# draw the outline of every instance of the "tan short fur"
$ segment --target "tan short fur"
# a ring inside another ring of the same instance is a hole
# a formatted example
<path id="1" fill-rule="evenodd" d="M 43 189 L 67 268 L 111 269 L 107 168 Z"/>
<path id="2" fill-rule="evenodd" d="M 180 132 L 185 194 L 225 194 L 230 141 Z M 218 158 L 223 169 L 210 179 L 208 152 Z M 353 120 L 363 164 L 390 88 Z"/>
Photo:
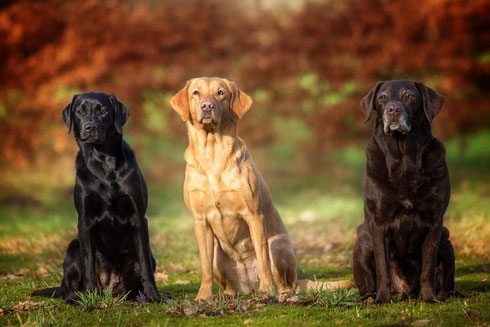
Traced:
<path id="1" fill-rule="evenodd" d="M 280 292 L 291 290 L 346 288 L 353 285 L 352 281 L 329 282 L 298 281 L 296 277 L 296 261 L 291 241 L 284 225 L 272 201 L 268 187 L 252 159 L 243 141 L 238 135 L 238 122 L 249 109 L 252 103 L 251 98 L 226 79 L 216 78 L 196 78 L 187 82 L 186 86 L 171 99 L 171 105 L 181 116 L 187 126 L 189 145 L 185 153 L 186 167 L 184 187 L 184 202 L 194 218 L 195 233 L 199 248 L 202 273 L 201 284 L 197 299 L 204 300 L 212 296 L 213 277 L 224 290 L 225 295 L 248 294 L 257 290 L 269 294 L 274 292 L 273 280 Z M 214 109 L 207 114 L 200 108 L 202 101 L 209 101 L 214 104 Z"/>

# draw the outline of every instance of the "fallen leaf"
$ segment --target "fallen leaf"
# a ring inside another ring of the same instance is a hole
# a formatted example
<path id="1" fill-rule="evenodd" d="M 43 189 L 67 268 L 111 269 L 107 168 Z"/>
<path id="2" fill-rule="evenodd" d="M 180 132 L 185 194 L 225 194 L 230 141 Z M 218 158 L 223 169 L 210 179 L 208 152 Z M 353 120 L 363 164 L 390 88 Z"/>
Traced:
<path id="1" fill-rule="evenodd" d="M 154 274 L 155 280 L 157 281 L 161 281 L 165 283 L 168 281 L 168 275 L 166 273 L 162 272 L 158 272 Z"/>
<path id="2" fill-rule="evenodd" d="M 30 309 L 30 308 L 38 305 L 40 303 L 38 302 L 31 301 L 29 300 L 25 300 L 27 301 L 20 302 L 11 308 L 12 311 L 16 311 L 18 312 L 22 311 L 26 311 Z"/>
<path id="3" fill-rule="evenodd" d="M 368 306 L 370 305 L 374 302 L 374 298 L 373 297 L 368 297 L 365 301 L 364 299 L 364 303 Z"/>
<path id="4" fill-rule="evenodd" d="M 22 277 L 20 276 L 15 275 L 11 274 L 7 274 L 9 275 L 2 276 L 1 275 L 0 280 L 11 280 L 16 279 Z"/>
<path id="5" fill-rule="evenodd" d="M 429 322 L 430 324 L 430 320 L 426 319 L 423 319 L 419 320 L 415 320 L 413 323 L 414 326 L 423 326 L 428 324 Z"/>
<path id="6" fill-rule="evenodd" d="M 188 280 L 177 280 L 176 279 L 175 284 L 184 285 L 190 284 L 190 281 Z"/>
<path id="7" fill-rule="evenodd" d="M 39 267 L 41 268 L 38 268 L 36 272 L 40 277 L 44 277 L 49 275 L 49 273 L 47 269 L 43 267 Z"/>
<path id="8" fill-rule="evenodd" d="M 243 321 L 244 326 L 245 325 L 248 324 L 252 322 L 252 318 L 251 320 L 250 318 Z"/>
<path id="9" fill-rule="evenodd" d="M 186 317 L 191 317 L 196 315 L 198 311 L 198 308 L 197 307 L 194 307 L 190 308 L 185 308 L 183 311 L 183 312 Z"/>

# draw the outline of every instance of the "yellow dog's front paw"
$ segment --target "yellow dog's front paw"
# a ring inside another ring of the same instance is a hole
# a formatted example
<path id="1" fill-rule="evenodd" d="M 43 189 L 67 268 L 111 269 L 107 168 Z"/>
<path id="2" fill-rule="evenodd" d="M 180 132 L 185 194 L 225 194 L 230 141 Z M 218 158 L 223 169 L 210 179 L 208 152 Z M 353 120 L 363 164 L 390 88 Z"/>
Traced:
<path id="1" fill-rule="evenodd" d="M 200 289 L 197 296 L 196 296 L 195 300 L 198 301 L 205 301 L 209 300 L 212 296 L 212 290 L 210 289 Z"/>

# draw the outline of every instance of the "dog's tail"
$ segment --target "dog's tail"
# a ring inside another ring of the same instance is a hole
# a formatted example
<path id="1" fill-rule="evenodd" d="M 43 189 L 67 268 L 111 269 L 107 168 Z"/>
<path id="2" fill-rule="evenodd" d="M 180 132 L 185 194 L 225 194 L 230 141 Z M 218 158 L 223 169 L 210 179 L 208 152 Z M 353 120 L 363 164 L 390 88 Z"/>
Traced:
<path id="1" fill-rule="evenodd" d="M 45 288 L 39 289 L 35 291 L 30 295 L 32 296 L 40 296 L 44 297 L 61 298 L 63 295 L 62 288 L 60 287 L 52 287 L 48 288 Z"/>
<path id="2" fill-rule="evenodd" d="M 327 290 L 340 290 L 349 289 L 355 286 L 354 281 L 348 280 L 344 280 L 327 282 L 307 280 L 297 280 L 296 285 L 296 290 L 300 292 L 304 292 L 310 290 L 322 291 Z"/>

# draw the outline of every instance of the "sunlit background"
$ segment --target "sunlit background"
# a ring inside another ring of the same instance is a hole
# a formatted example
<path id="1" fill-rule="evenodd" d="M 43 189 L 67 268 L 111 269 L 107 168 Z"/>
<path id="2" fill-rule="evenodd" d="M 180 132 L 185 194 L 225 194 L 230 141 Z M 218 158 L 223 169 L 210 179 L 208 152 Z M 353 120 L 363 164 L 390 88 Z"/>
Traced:
<path id="1" fill-rule="evenodd" d="M 291 234 L 301 269 L 305 274 L 331 272 L 322 277 L 349 277 L 355 228 L 362 220 L 362 176 L 365 162 L 364 149 L 370 135 L 372 121 L 364 125 L 359 101 L 379 80 L 402 79 L 421 80 L 445 96 L 448 101 L 433 124 L 433 133 L 445 143 L 453 191 L 445 222 L 451 230 L 458 258 L 469 258 L 487 269 L 490 256 L 490 172 L 490 0 L 472 0 L 386 1 L 382 0 L 312 1 L 251 0 L 247 1 L 180 1 L 176 0 L 80 1 L 45 0 L 41 1 L 2 1 L 0 5 L 0 274 L 13 273 L 28 267 L 34 270 L 45 266 L 59 272 L 67 243 L 76 234 L 76 215 L 72 200 L 76 143 L 61 120 L 61 112 L 76 92 L 97 91 L 115 94 L 130 109 L 130 118 L 124 129 L 124 137 L 134 149 L 150 190 L 149 217 L 152 246 L 157 257 L 158 270 L 170 274 L 171 278 L 160 283 L 171 283 L 173 273 L 181 273 L 198 283 L 198 254 L 192 231 L 192 218 L 183 205 L 182 186 L 185 165 L 183 155 L 187 142 L 185 126 L 169 104 L 170 98 L 193 76 L 218 76 L 231 80 L 254 100 L 253 106 L 240 123 L 240 133 L 271 189 L 273 198 Z"/>

